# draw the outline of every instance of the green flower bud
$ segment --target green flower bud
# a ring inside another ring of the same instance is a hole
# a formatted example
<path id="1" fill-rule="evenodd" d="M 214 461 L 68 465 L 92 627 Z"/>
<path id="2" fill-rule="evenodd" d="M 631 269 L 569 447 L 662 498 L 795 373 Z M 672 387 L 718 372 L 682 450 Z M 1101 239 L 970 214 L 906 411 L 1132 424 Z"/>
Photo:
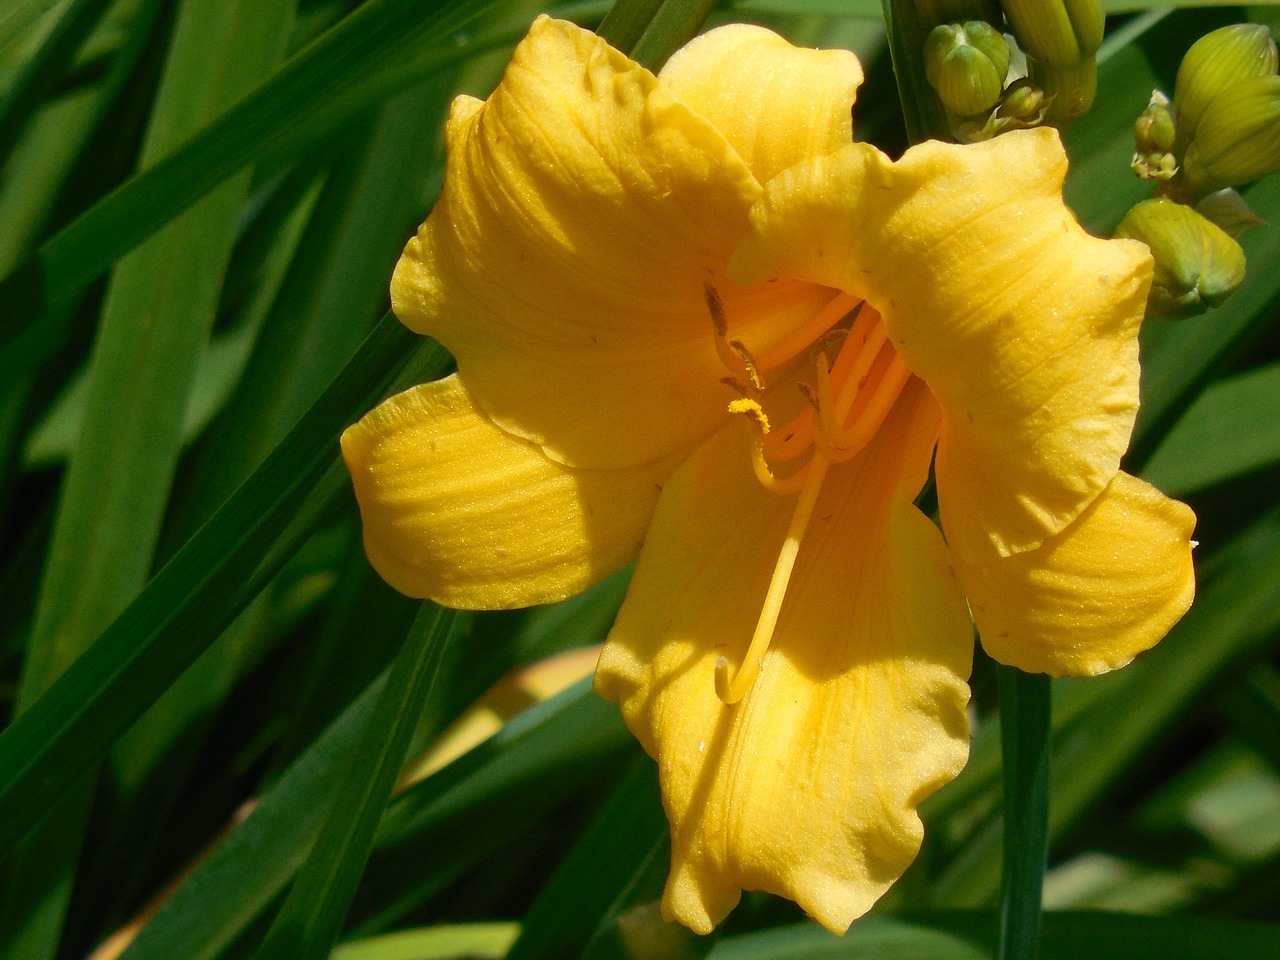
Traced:
<path id="1" fill-rule="evenodd" d="M 925 48 L 926 76 L 946 108 L 953 114 L 971 116 L 991 109 L 999 102 L 1009 65 L 1009 51 L 1003 36 L 984 21 L 968 21 L 963 24 L 949 24 L 936 26 L 926 39 Z"/>
<path id="2" fill-rule="evenodd" d="M 1012 83 L 1004 93 L 997 114 L 1001 118 L 1006 118 L 1031 124 L 1037 123 L 1043 118 L 1044 106 L 1044 92 L 1025 77 Z"/>
<path id="3" fill-rule="evenodd" d="M 1242 81 L 1255 77 L 1276 75 L 1278 62 L 1277 47 L 1266 27 L 1255 24 L 1236 24 L 1213 31 L 1194 43 L 1183 58 L 1177 74 L 1174 99 L 1176 104 L 1178 133 L 1177 152 L 1182 153 L 1190 142 L 1206 110 L 1213 99 Z"/>
<path id="4" fill-rule="evenodd" d="M 1043 64 L 1058 68 L 1070 67 L 1092 57 L 1102 43 L 1105 17 L 1101 0 L 1001 0 L 1001 4 L 1018 42 L 1028 55 Z"/>
<path id="5" fill-rule="evenodd" d="M 1198 197 L 1225 187 L 1247 183 L 1280 169 L 1280 75 L 1251 77 L 1236 84 L 1213 99 L 1202 116 L 1184 156 L 1183 172 L 1189 192 Z"/>
<path id="6" fill-rule="evenodd" d="M 1114 235 L 1137 239 L 1149 245 L 1154 261 L 1154 275 L 1147 308 L 1147 315 L 1169 319 L 1181 319 L 1202 313 L 1211 306 L 1219 306 L 1239 285 L 1245 276 L 1245 255 L 1236 241 L 1193 209 L 1166 199 L 1154 199 L 1140 202 L 1127 213 Z"/>
<path id="7" fill-rule="evenodd" d="M 973 143 L 988 140 L 1008 130 L 1023 129 L 1039 125 L 1045 118 L 1046 104 L 1042 91 L 1024 77 L 1011 84 L 1006 90 L 997 109 L 972 118 L 951 118 L 951 131 L 960 143 Z"/>
<path id="8" fill-rule="evenodd" d="M 1158 91 L 1154 91 L 1148 106 L 1135 122 L 1134 129 L 1135 141 L 1139 150 L 1147 153 L 1171 151 L 1175 138 L 1175 129 L 1173 119 L 1170 113 L 1168 99 Z"/>
<path id="9" fill-rule="evenodd" d="M 1135 122 L 1133 129 L 1136 147 L 1131 163 L 1131 168 L 1139 177 L 1149 180 L 1170 180 L 1178 170 L 1176 156 L 1170 151 L 1176 136 L 1168 98 L 1158 90 L 1152 93 L 1148 106 Z"/>

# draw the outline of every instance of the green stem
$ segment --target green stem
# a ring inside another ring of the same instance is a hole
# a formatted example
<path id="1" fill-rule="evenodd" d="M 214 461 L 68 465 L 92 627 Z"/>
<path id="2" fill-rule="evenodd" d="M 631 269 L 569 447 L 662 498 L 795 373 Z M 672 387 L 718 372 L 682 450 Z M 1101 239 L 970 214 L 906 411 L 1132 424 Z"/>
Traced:
<path id="1" fill-rule="evenodd" d="M 1049 800 L 1050 728 L 1051 698 L 1050 680 L 1046 675 L 1024 673 L 1014 668 L 999 666 L 998 677 L 1004 782 L 1004 836 L 1003 881 L 996 960 L 1031 960 L 1035 957 L 1040 921 L 1044 873 L 1046 861 Z"/>
<path id="2" fill-rule="evenodd" d="M 391 670 L 313 848 L 256 955 L 261 960 L 285 956 L 299 960 L 322 960 L 331 953 L 373 845 L 374 837 L 404 761 L 418 721 L 435 689 L 446 646 L 453 632 L 455 612 L 425 602 Z"/>
<path id="3" fill-rule="evenodd" d="M 924 40 L 932 24 L 926 24 L 921 20 L 912 0 L 882 0 L 890 53 L 910 143 L 915 144 L 931 139 L 948 141 L 952 140 L 944 109 L 936 94 L 927 82 L 924 61 Z"/>
<path id="4" fill-rule="evenodd" d="M 598 34 L 616 48 L 626 53 L 637 62 L 656 72 L 674 52 L 690 40 L 698 31 L 716 5 L 716 0 L 616 0 L 599 27 Z"/>

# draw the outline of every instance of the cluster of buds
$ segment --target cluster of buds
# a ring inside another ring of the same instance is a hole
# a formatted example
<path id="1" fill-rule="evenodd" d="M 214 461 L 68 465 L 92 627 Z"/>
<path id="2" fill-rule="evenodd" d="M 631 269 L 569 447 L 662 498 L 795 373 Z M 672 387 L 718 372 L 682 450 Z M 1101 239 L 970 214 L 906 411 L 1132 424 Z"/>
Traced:
<path id="1" fill-rule="evenodd" d="M 1171 180 L 1165 193 L 1192 202 L 1219 190 L 1238 186 L 1280 169 L 1280 80 L 1276 44 L 1264 25 L 1238 24 L 1215 30 L 1191 46 L 1178 69 L 1171 114 L 1168 98 L 1156 90 L 1147 109 L 1135 124 L 1134 171 L 1146 179 Z"/>
<path id="2" fill-rule="evenodd" d="M 1099 0 L 956 0 L 914 0 L 922 24 L 933 27 L 925 42 L 926 76 L 946 110 L 954 137 L 963 141 L 985 140 L 1007 129 L 1049 123 L 1062 124 L 1087 112 L 1096 91 L 1096 52 L 1103 38 L 1104 14 Z"/>
<path id="3" fill-rule="evenodd" d="M 1092 105 L 1096 92 L 1096 53 L 1103 39 L 1105 18 L 1101 0 L 1005 0 L 1003 7 L 1013 34 L 1027 55 L 1029 76 L 1043 91 L 1048 105 L 1049 122 L 1065 122 L 1083 115 Z"/>
<path id="4" fill-rule="evenodd" d="M 1265 26 L 1240 24 L 1213 31 L 1192 45 L 1179 67 L 1172 104 L 1162 92 L 1155 91 L 1148 106 L 1134 125 L 1135 151 L 1131 167 L 1140 177 L 1158 182 L 1159 199 L 1142 202 L 1129 211 L 1116 233 L 1146 241 L 1156 261 L 1155 280 L 1148 306 L 1148 314 L 1174 319 L 1194 315 L 1221 303 L 1244 279 L 1245 256 L 1235 239 L 1244 228 L 1259 223 L 1234 188 L 1280 169 L 1280 80 L 1276 45 Z"/>
<path id="5" fill-rule="evenodd" d="M 1182 175 L 1187 191 L 1196 197 L 1249 182 L 1280 169 L 1280 80 L 1276 45 L 1265 26 L 1242 24 L 1211 32 L 1191 47 L 1180 66 L 1175 88 L 1179 147 L 1184 146 Z"/>

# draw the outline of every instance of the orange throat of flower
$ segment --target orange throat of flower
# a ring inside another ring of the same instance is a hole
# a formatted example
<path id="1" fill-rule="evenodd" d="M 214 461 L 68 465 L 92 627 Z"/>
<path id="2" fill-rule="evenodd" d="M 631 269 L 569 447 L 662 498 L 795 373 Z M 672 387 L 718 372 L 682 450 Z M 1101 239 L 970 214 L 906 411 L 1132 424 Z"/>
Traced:
<path id="1" fill-rule="evenodd" d="M 714 322 L 716 349 L 731 374 L 724 382 L 743 395 L 729 404 L 729 412 L 746 416 L 753 426 L 752 463 L 757 480 L 772 493 L 798 496 L 748 649 L 737 671 L 723 655 L 715 661 L 716 694 L 726 705 L 740 701 L 754 684 L 776 628 L 800 546 L 831 464 L 849 461 L 862 452 L 881 427 L 912 374 L 889 341 L 880 314 L 869 305 L 841 291 L 806 322 L 755 356 L 739 341 L 729 339 L 727 322 L 718 292 L 708 284 L 705 297 Z M 810 402 L 786 426 L 774 431 L 762 405 L 766 385 L 761 371 L 781 367 L 807 351 L 813 358 L 814 382 L 797 384 Z M 782 477 L 774 470 L 777 464 L 800 464 Z M 839 344 L 834 362 L 829 361 L 828 350 Z"/>

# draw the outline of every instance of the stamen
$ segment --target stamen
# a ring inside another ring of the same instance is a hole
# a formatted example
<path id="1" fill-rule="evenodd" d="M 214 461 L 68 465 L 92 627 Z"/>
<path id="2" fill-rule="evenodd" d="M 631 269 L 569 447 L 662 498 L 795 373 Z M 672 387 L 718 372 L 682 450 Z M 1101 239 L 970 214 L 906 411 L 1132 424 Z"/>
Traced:
<path id="1" fill-rule="evenodd" d="M 810 469 L 809 463 L 790 476 L 779 478 L 773 474 L 766 457 L 765 445 L 770 434 L 770 425 L 766 414 L 757 402 L 749 398 L 743 398 L 729 403 L 729 412 L 747 416 L 753 424 L 753 440 L 751 453 L 752 465 L 757 481 L 770 492 L 781 495 L 794 494 L 802 490 Z"/>
<path id="2" fill-rule="evenodd" d="M 815 432 L 815 446 L 822 456 L 835 462 L 844 462 L 860 454 L 881 426 L 912 374 L 900 356 L 895 351 L 858 416 L 844 428 L 828 432 L 826 418 L 822 418 L 821 429 Z M 837 401 L 837 414 L 846 393 L 858 394 L 856 388 L 852 390 L 843 389 Z M 851 398 L 848 405 L 852 406 Z"/>
<path id="3" fill-rule="evenodd" d="M 780 340 L 759 351 L 756 356 L 757 363 L 765 370 L 785 364 L 800 353 L 858 306 L 862 301 L 840 290 L 827 304 L 798 327 L 788 333 Z"/>
<path id="4" fill-rule="evenodd" d="M 760 671 L 762 660 L 771 642 L 802 540 L 812 514 L 827 471 L 828 461 L 816 456 L 810 466 L 776 564 L 753 636 L 741 665 L 731 676 L 732 667 L 727 658 L 719 656 L 715 664 L 715 688 L 718 698 L 727 705 L 738 702 L 753 685 Z"/>
<path id="5" fill-rule="evenodd" d="M 848 414 L 854 399 L 887 337 L 880 314 L 868 306 L 864 306 L 858 315 L 829 371 L 831 378 L 844 385 L 841 394 L 852 385 L 853 389 L 843 406 L 838 403 L 834 413 L 836 422 L 841 422 Z"/>
<path id="6" fill-rule="evenodd" d="M 812 406 L 806 406 L 785 426 L 766 435 L 764 439 L 764 452 L 770 461 L 783 462 L 793 460 L 809 450 L 813 444 L 813 420 L 814 410 Z"/>
<path id="7" fill-rule="evenodd" d="M 749 382 L 757 393 L 763 392 L 765 384 L 755 360 L 742 342 L 728 340 L 728 325 L 721 298 L 715 287 L 710 284 L 704 284 L 704 299 L 711 315 L 715 334 L 714 341 L 717 354 L 722 363 L 734 374 L 734 379 L 740 382 Z"/>

